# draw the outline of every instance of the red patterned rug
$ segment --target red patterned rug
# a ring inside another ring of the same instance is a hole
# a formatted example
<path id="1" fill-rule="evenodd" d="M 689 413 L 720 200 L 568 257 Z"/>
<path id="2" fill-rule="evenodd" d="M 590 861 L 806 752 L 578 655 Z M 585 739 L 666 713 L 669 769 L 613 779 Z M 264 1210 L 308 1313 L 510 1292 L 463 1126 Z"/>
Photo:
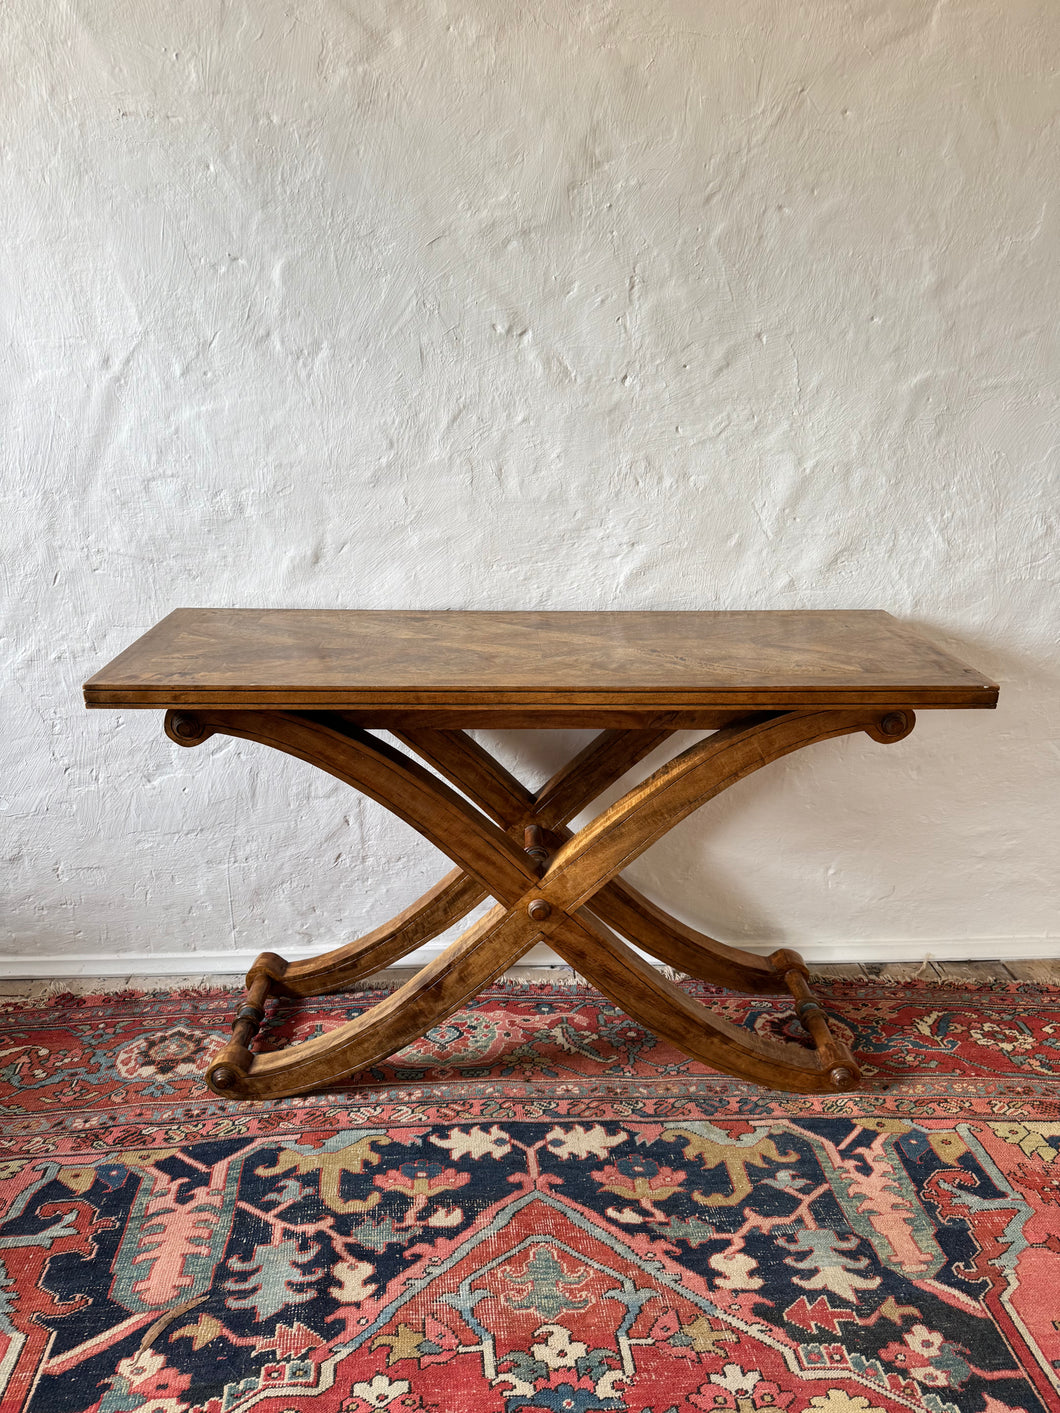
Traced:
<path id="1" fill-rule="evenodd" d="M 785 1096 L 713 1073 L 656 1040 L 589 989 L 496 986 L 431 1035 L 337 1094 L 238 1106 L 212 1097 L 199 1078 L 229 1028 L 232 992 L 73 997 L 0 1005 L 0 1413 L 363 1413 L 485 1413 L 784 1409 L 791 1413 L 1043 1413 L 1060 1405 L 1060 990 L 1026 984 L 975 987 L 826 982 L 820 989 L 866 1067 L 867 1090 L 828 1097 Z M 368 992 L 281 1009 L 266 1025 L 265 1045 L 306 1038 L 348 1020 L 381 994 Z M 688 988 L 760 1034 L 800 1035 L 783 1002 Z"/>

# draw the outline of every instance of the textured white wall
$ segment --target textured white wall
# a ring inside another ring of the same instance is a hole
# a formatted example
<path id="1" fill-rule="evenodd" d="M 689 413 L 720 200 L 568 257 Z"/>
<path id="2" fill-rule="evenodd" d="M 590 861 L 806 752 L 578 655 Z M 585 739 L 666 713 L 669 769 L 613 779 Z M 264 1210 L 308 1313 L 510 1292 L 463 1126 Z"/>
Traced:
<path id="1" fill-rule="evenodd" d="M 1004 684 L 997 713 L 923 713 L 914 736 L 887 750 L 859 737 L 814 748 L 742 785 L 655 847 L 633 876 L 719 936 L 827 957 L 1060 953 L 1056 915 L 1056 409 L 1058 6 L 1051 0 L 716 0 L 541 1 L 257 0 L 9 0 L 0 10 L 1 395 L 4 399 L 4 951 L 43 973 L 83 957 L 240 953 L 333 945 L 403 905 L 449 865 L 408 830 L 311 769 L 242 743 L 173 748 L 154 713 L 84 713 L 79 683 L 174 605 L 540 608 L 884 607 Z M 579 737 L 511 739 L 507 750 L 537 780 Z"/>

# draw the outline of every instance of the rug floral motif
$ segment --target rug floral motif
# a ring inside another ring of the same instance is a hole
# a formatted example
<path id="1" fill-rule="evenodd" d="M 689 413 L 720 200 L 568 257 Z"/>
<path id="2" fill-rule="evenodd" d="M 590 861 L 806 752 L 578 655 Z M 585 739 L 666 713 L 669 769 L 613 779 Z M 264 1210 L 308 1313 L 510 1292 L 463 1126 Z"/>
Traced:
<path id="1" fill-rule="evenodd" d="M 787 1411 L 791 1413 L 1036 1413 L 1060 1409 L 1060 992 L 1028 984 L 991 988 L 829 982 L 827 1001 L 866 1067 L 865 1090 L 837 1096 L 789 1096 L 714 1074 L 651 1036 L 590 989 L 496 986 L 412 1047 L 330 1095 L 244 1105 L 216 1100 L 200 1077 L 227 1033 L 231 991 L 59 998 L 0 1006 L 0 1413 L 403 1413 Z M 326 1032 L 380 998 L 366 992 L 280 1008 L 264 1031 L 266 1047 Z M 689 984 L 691 993 L 757 1033 L 805 1038 L 780 999 L 740 997 Z"/>

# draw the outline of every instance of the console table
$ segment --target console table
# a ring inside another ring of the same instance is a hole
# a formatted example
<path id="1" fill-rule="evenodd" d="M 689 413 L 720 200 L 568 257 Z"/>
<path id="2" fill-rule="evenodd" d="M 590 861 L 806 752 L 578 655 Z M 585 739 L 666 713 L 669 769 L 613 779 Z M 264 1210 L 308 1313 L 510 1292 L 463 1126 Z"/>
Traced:
<path id="1" fill-rule="evenodd" d="M 216 733 L 255 741 L 308 762 L 384 805 L 451 858 L 457 866 L 408 909 L 362 938 L 310 960 L 291 963 L 267 951 L 251 966 L 230 1041 L 208 1068 L 208 1085 L 227 1098 L 276 1098 L 334 1086 L 413 1041 L 440 1022 L 543 941 L 632 1017 L 711 1067 L 784 1091 L 825 1092 L 857 1087 L 861 1073 L 850 1050 L 832 1034 L 799 954 L 783 948 L 765 957 L 725 945 L 676 920 L 621 878 L 623 869 L 699 806 L 769 762 L 810 745 L 858 731 L 889 745 L 910 734 L 916 709 L 994 707 L 998 687 L 887 614 L 879 611 L 512 612 L 178 609 L 84 684 L 87 707 L 165 709 L 165 731 L 176 745 L 192 748 Z M 250 1050 L 269 996 L 311 996 L 337 991 L 394 963 L 468 914 L 489 895 L 496 905 L 407 982 L 355 1020 L 323 1036 L 268 1054 Z M 814 1047 L 757 1038 L 700 1005 L 631 948 L 629 942 L 678 971 L 740 991 L 789 994 Z M 474 728 L 595 728 L 600 733 L 538 791 L 530 791 L 466 732 Z M 574 834 L 568 822 L 677 729 L 710 731 Z M 371 734 L 383 728 L 411 754 Z"/>

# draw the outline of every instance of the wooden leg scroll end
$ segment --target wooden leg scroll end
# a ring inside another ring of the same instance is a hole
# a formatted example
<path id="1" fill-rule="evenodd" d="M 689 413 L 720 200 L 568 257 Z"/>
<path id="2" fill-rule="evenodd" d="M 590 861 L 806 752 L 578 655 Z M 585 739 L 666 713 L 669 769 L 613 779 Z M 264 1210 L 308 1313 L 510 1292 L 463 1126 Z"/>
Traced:
<path id="1" fill-rule="evenodd" d="M 251 1052 L 243 1047 L 230 1043 L 220 1053 L 208 1070 L 205 1078 L 209 1088 L 220 1097 L 233 1100 L 247 1098 L 246 1082 L 253 1059 Z"/>
<path id="2" fill-rule="evenodd" d="M 184 747 L 194 747 L 202 743 L 214 734 L 213 728 L 208 725 L 195 713 L 186 711 L 168 710 L 164 719 L 164 732 L 174 743 Z"/>
<path id="3" fill-rule="evenodd" d="M 916 722 L 915 713 L 906 707 L 905 709 L 886 711 L 866 725 L 865 730 L 871 738 L 881 744 L 892 744 L 905 738 L 914 728 Z"/>
<path id="4" fill-rule="evenodd" d="M 833 1088 L 838 1091 L 851 1090 L 860 1087 L 861 1077 L 860 1068 L 856 1066 L 836 1065 L 828 1072 Z"/>

